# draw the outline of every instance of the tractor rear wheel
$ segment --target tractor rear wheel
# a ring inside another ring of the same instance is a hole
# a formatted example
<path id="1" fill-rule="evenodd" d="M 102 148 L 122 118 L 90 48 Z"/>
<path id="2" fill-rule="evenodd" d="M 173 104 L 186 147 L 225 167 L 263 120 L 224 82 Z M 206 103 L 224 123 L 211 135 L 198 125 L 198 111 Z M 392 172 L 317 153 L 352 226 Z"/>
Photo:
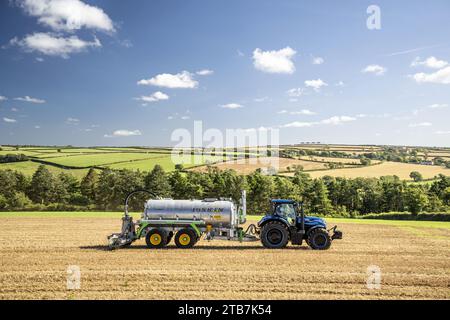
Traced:
<path id="1" fill-rule="evenodd" d="M 271 221 L 264 225 L 261 231 L 261 236 L 260 234 L 261 241 L 264 247 L 273 249 L 284 248 L 287 244 L 289 240 L 289 233 L 287 227 L 283 223 L 276 221 Z"/>
<path id="2" fill-rule="evenodd" d="M 178 248 L 189 248 L 193 247 L 197 240 L 197 236 L 195 233 L 195 231 L 189 228 L 187 228 L 179 230 L 175 236 L 175 243 Z"/>
<path id="3" fill-rule="evenodd" d="M 321 228 L 317 228 L 319 229 L 313 229 L 308 235 L 307 242 L 310 247 L 315 250 L 326 250 L 330 248 L 331 244 L 331 238 L 326 230 Z"/>
<path id="4" fill-rule="evenodd" d="M 168 235 L 166 231 L 159 229 L 152 229 L 147 232 L 146 237 L 146 243 L 148 248 L 161 248 L 167 245 L 167 237 Z"/>

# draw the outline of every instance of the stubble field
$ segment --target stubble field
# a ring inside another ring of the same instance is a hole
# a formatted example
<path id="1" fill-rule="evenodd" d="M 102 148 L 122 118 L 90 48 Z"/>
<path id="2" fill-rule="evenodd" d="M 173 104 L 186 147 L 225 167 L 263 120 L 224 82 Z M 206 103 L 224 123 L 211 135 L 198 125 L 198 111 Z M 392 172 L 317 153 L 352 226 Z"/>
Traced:
<path id="1" fill-rule="evenodd" d="M 143 239 L 135 243 L 130 247 L 114 251 L 106 251 L 106 235 L 120 230 L 120 215 L 64 214 L 12 214 L 5 213 L 0 215 L 2 230 L 0 234 L 0 299 L 213 299 L 450 299 L 450 224 L 445 222 L 387 221 L 364 221 L 334 220 L 344 233 L 344 239 L 333 243 L 329 251 L 313 251 L 305 245 L 298 247 L 290 246 L 282 250 L 264 250 L 259 242 L 241 243 L 222 241 L 201 241 L 192 249 L 187 250 L 177 249 L 172 242 L 167 249 L 153 250 L 146 249 Z M 67 290 L 67 267 L 75 264 L 81 269 L 81 286 L 79 290 Z M 370 264 L 381 268 L 381 289 L 367 289 L 367 268 Z"/>

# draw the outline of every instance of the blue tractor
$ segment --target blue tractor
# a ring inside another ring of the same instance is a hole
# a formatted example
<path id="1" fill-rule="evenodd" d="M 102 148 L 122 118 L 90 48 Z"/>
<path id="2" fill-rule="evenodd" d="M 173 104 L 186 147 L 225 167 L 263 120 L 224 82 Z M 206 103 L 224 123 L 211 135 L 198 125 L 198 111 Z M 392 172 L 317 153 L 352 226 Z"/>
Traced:
<path id="1" fill-rule="evenodd" d="M 333 239 L 342 239 L 342 232 L 337 230 L 335 226 L 328 230 L 324 219 L 318 217 L 306 216 L 305 217 L 302 204 L 293 200 L 277 199 L 271 200 L 272 208 L 271 212 L 265 215 L 258 223 L 260 239 L 264 247 L 273 249 L 278 248 L 284 248 L 290 240 L 293 245 L 301 245 L 304 239 L 312 249 L 319 250 L 327 250 L 330 246 Z"/>

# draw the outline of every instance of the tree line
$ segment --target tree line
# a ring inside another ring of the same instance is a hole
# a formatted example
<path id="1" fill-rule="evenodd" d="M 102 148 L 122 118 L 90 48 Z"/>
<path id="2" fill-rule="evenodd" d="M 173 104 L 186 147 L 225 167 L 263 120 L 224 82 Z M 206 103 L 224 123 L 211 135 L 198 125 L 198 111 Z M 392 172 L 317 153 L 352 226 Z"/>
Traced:
<path id="1" fill-rule="evenodd" d="M 306 213 L 323 215 L 346 216 L 365 215 L 371 213 L 394 212 L 410 212 L 414 214 L 422 212 L 450 212 L 450 177 L 441 175 L 431 183 L 409 183 L 394 176 L 387 176 L 379 178 L 359 178 L 351 179 L 326 176 L 321 178 L 313 179 L 306 173 L 298 170 L 293 177 L 269 176 L 258 170 L 247 176 L 241 175 L 232 170 L 221 171 L 211 167 L 204 173 L 177 170 L 169 173 L 164 172 L 161 166 L 157 165 L 149 172 L 125 170 L 103 170 L 99 172 L 91 168 L 83 179 L 79 180 L 67 173 L 53 174 L 42 164 L 30 178 L 20 172 L 9 170 L 0 170 L 0 210 L 121 210 L 124 199 L 128 193 L 137 189 L 143 189 L 151 191 L 159 197 L 176 199 L 231 198 L 237 202 L 243 189 L 247 190 L 247 205 L 249 214 L 264 214 L 270 210 L 270 198 L 292 199 L 303 202 Z M 142 210 L 146 195 L 139 195 L 131 203 L 131 210 Z"/>

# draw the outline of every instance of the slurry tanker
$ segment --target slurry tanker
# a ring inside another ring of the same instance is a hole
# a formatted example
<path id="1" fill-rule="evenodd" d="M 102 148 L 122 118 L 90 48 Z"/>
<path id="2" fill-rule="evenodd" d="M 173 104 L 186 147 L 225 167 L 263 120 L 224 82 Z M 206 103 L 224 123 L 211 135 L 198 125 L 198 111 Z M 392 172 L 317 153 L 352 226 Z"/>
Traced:
<path id="1" fill-rule="evenodd" d="M 334 239 L 342 239 L 342 232 L 337 230 L 336 225 L 328 230 L 325 220 L 319 217 L 305 216 L 302 203 L 285 199 L 271 199 L 271 210 L 256 224 L 246 224 L 246 192 L 242 190 L 242 195 L 239 203 L 234 203 L 231 199 L 219 198 L 209 198 L 201 200 L 150 199 L 145 202 L 144 209 L 140 219 L 135 222 L 128 211 L 128 202 L 133 195 L 139 192 L 145 192 L 155 197 L 150 191 L 138 190 L 131 193 L 126 197 L 124 215 L 122 219 L 122 229 L 120 233 L 115 233 L 108 236 L 109 245 L 111 249 L 128 246 L 138 239 L 144 238 L 148 248 L 162 248 L 166 246 L 174 239 L 175 245 L 179 248 L 191 248 L 200 240 L 259 241 L 264 247 L 272 249 L 284 248 L 289 242 L 294 245 L 301 245 L 304 241 L 314 250 L 327 250 Z"/>

